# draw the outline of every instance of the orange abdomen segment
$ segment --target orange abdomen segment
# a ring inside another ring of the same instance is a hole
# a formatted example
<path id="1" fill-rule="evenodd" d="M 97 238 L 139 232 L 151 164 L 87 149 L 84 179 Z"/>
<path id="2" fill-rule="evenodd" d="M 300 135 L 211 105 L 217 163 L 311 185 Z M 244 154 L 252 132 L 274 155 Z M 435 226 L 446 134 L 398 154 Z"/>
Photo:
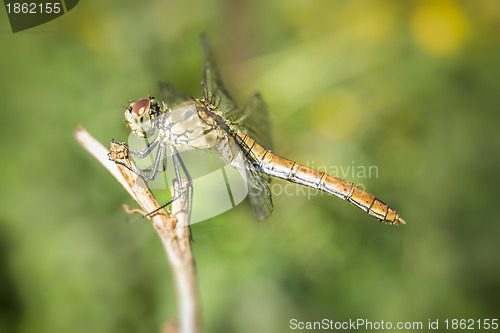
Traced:
<path id="1" fill-rule="evenodd" d="M 238 134 L 239 138 L 243 141 L 243 146 L 247 148 L 246 154 L 259 164 L 260 172 L 296 183 L 318 189 L 335 195 L 349 202 L 383 222 L 394 225 L 401 224 L 405 224 L 405 221 L 391 208 L 385 203 L 377 198 L 372 194 L 364 190 L 350 182 L 314 169 L 299 164 L 277 155 L 264 148 L 259 144 L 245 134 Z"/>

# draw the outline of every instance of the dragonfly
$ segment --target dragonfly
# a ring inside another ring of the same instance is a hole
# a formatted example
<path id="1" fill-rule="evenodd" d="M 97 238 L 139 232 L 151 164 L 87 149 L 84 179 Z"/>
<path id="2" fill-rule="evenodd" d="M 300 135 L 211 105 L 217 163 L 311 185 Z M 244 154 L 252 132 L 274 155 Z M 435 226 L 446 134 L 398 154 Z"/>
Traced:
<path id="1" fill-rule="evenodd" d="M 260 221 L 265 220 L 273 212 L 273 205 L 269 183 L 272 177 L 317 189 L 334 195 L 352 204 L 382 222 L 392 225 L 405 224 L 405 222 L 394 209 L 380 199 L 351 182 L 308 167 L 278 155 L 271 151 L 272 146 L 269 117 L 266 105 L 259 93 L 253 94 L 242 108 L 238 108 L 226 90 L 205 35 L 201 35 L 201 42 L 203 57 L 203 65 L 201 82 L 202 98 L 197 99 L 179 91 L 170 84 L 162 82 L 159 85 L 162 101 L 158 101 L 155 97 L 149 96 L 130 102 L 125 111 L 125 120 L 133 134 L 139 138 L 150 140 L 142 150 L 135 150 L 125 143 L 115 142 L 125 146 L 134 157 L 141 159 L 149 157 L 156 148 L 153 165 L 149 170 L 130 166 L 119 160 L 113 160 L 147 180 L 154 180 L 159 171 L 166 168 L 169 151 L 175 172 L 175 180 L 180 181 L 182 172 L 187 182 L 188 202 L 192 203 L 192 181 L 187 168 L 179 153 L 186 150 L 215 150 L 226 164 L 243 171 L 245 175 L 248 191 L 248 197 L 254 217 Z M 181 190 L 178 194 L 156 209 L 143 215 L 147 217 L 169 205 L 183 194 Z"/>

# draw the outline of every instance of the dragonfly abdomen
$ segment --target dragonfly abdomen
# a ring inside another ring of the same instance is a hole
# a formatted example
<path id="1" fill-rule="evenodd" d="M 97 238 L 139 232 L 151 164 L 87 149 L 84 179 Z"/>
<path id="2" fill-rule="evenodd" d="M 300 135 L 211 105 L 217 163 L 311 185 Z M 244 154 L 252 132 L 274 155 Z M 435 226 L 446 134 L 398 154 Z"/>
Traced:
<path id="1" fill-rule="evenodd" d="M 260 172 L 296 183 L 325 191 L 351 203 L 369 214 L 386 223 L 396 225 L 405 222 L 396 212 L 385 203 L 370 193 L 357 186 L 353 183 L 342 179 L 297 163 L 277 155 L 266 149 L 246 134 L 238 134 L 246 147 L 247 153 L 258 164 Z"/>

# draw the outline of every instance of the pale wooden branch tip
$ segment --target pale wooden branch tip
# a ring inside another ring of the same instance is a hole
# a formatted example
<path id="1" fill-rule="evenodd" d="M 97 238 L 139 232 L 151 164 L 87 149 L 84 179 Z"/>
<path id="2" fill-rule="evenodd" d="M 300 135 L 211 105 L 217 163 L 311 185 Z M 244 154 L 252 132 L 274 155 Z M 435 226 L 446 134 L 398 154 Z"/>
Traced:
<path id="1" fill-rule="evenodd" d="M 166 326 L 170 332 L 195 333 L 202 331 L 196 273 L 188 229 L 189 223 L 185 208 L 188 203 L 186 196 L 182 196 L 172 204 L 172 214 L 168 214 L 162 210 L 148 218 L 150 219 L 164 246 L 175 279 L 179 310 L 179 321 Z M 143 210 L 126 208 L 128 213 L 138 213 L 151 212 L 160 206 L 143 179 L 127 168 L 114 162 L 110 158 L 124 162 L 133 167 L 133 163 L 130 159 L 127 148 L 123 145 L 112 142 L 110 152 L 84 129 L 79 126 L 75 131 L 75 139 L 110 172 L 140 206 Z M 182 183 L 172 186 L 172 198 L 179 190 L 179 186 L 185 187 L 186 183 Z"/>

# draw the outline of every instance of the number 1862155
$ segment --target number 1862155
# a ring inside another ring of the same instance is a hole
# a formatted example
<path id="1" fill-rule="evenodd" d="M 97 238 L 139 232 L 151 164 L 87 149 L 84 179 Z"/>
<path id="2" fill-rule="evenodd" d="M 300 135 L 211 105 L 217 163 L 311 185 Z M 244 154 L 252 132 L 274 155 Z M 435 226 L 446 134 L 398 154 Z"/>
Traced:
<path id="1" fill-rule="evenodd" d="M 50 14 L 57 14 L 62 11 L 61 2 L 45 3 L 38 3 L 40 4 L 34 3 L 26 2 L 24 3 L 7 3 L 6 6 L 8 14 L 14 13 L 15 14 L 43 14 L 41 13 Z"/>
<path id="2" fill-rule="evenodd" d="M 478 320 L 470 319 L 447 319 L 444 321 L 447 329 L 458 330 L 456 329 L 465 330 L 463 329 L 474 330 L 476 329 L 481 330 L 496 330 L 499 328 L 498 319 L 476 319 Z"/>

